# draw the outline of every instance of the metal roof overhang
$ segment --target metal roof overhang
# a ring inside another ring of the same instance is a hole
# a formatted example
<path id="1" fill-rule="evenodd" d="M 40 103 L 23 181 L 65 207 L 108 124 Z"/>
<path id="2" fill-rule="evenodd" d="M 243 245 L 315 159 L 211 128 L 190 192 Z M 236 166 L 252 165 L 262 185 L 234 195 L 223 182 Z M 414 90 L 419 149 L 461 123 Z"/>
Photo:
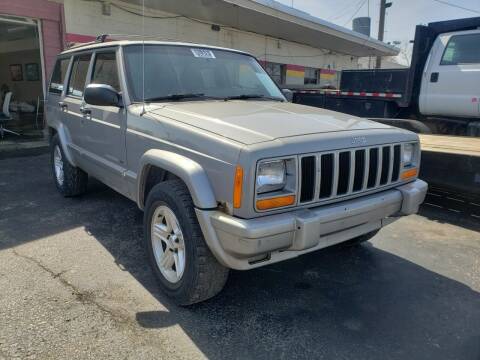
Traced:
<path id="1" fill-rule="evenodd" d="M 271 0 L 145 0 L 146 7 L 181 15 L 199 20 L 282 39 L 307 45 L 317 48 L 330 50 L 334 52 L 355 56 L 392 56 L 398 54 L 399 49 L 367 36 L 328 22 L 298 10 L 286 6 Z M 143 0 L 123 0 L 140 6 Z"/>

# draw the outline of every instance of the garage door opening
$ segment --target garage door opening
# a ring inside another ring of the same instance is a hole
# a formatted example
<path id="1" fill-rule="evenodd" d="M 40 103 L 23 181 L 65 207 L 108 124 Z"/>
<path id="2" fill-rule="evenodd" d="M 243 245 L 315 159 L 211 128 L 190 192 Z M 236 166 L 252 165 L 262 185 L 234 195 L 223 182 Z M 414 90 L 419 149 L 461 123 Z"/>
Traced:
<path id="1" fill-rule="evenodd" d="M 2 123 L 5 128 L 21 135 L 18 136 L 8 132 L 4 134 L 4 140 L 24 140 L 43 136 L 43 83 L 44 85 L 40 35 L 37 22 L 33 20 L 9 16 L 0 16 L 0 110 L 2 114 L 7 107 L 7 120 L 3 119 Z"/>

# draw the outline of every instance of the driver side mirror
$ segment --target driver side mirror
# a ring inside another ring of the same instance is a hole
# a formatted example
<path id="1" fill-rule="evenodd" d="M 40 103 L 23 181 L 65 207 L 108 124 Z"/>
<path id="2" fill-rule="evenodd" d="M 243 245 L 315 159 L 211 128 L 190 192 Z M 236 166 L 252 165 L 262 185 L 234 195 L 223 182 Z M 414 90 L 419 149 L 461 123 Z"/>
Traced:
<path id="1" fill-rule="evenodd" d="M 121 95 L 115 90 L 112 86 L 104 84 L 89 84 L 86 88 L 84 92 L 84 100 L 87 104 L 101 106 L 109 106 L 122 107 Z"/>
<path id="2" fill-rule="evenodd" d="M 288 102 L 293 102 L 293 92 L 289 89 L 282 89 L 282 92 L 285 97 L 286 98 Z"/>

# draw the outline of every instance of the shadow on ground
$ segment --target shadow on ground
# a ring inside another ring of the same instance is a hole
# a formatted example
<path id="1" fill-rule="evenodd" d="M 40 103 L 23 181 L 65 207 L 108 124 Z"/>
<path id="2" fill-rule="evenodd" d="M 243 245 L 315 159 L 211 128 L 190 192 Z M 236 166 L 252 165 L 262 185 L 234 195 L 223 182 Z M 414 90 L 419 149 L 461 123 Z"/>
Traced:
<path id="1" fill-rule="evenodd" d="M 470 197 L 464 194 L 457 194 L 451 191 L 432 187 L 427 195 L 424 203 L 420 211 L 420 215 L 427 217 L 431 220 L 463 227 L 475 231 L 480 232 L 480 198 Z"/>
<path id="2" fill-rule="evenodd" d="M 138 312 L 136 316 L 137 323 L 144 328 L 162 328 L 178 324 L 205 355 L 212 359 L 235 358 L 256 358 L 395 359 L 480 359 L 480 294 L 461 283 L 368 244 L 356 248 L 334 247 L 290 261 L 246 272 L 233 271 L 223 292 L 213 299 L 186 309 L 175 307 L 158 290 L 155 280 L 146 263 L 142 243 L 142 214 L 133 203 L 97 182 L 92 182 L 88 194 L 79 199 L 63 199 L 56 191 L 48 173 L 47 156 L 25 158 L 20 167 L 13 159 L 2 161 L 0 169 L 0 250 L 81 226 L 110 252 L 121 269 L 127 271 L 165 306 L 169 311 Z"/>

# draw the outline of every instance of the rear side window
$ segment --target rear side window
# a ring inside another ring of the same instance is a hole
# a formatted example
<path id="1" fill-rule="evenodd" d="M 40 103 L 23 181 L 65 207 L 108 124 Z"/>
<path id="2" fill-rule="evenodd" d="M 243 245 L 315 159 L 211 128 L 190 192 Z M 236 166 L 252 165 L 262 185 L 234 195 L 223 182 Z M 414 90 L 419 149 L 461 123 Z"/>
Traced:
<path id="1" fill-rule="evenodd" d="M 96 55 L 95 60 L 91 83 L 100 84 L 104 84 L 112 86 L 115 90 L 120 91 L 120 88 L 118 75 L 118 71 L 115 52 L 108 52 L 104 53 L 99 53 Z"/>
<path id="2" fill-rule="evenodd" d="M 75 57 L 73 61 L 72 70 L 70 76 L 67 94 L 75 96 L 82 97 L 85 85 L 87 75 L 90 61 L 91 57 L 91 54 L 86 54 Z"/>
<path id="3" fill-rule="evenodd" d="M 466 35 L 455 35 L 451 37 L 444 52 L 440 65 L 450 65 L 473 64 L 480 64 L 480 34 L 468 34 Z"/>
<path id="4" fill-rule="evenodd" d="M 49 92 L 58 94 L 62 93 L 64 86 L 64 82 L 68 68 L 69 63 L 70 59 L 66 58 L 67 59 L 58 59 L 55 66 L 50 83 Z"/>

